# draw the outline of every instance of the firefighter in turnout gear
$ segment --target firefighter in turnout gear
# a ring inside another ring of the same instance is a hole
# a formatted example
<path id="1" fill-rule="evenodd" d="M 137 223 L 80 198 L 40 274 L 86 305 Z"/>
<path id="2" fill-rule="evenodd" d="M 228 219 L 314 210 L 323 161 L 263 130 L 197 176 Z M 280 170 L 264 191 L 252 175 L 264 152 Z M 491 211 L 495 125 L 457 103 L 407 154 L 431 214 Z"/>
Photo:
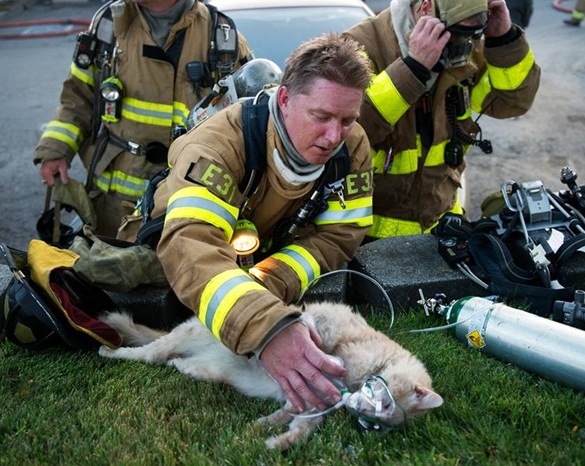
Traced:
<path id="1" fill-rule="evenodd" d="M 474 144 L 487 154 L 492 150 L 489 140 L 484 139 L 473 114 L 484 114 L 497 118 L 508 118 L 522 115 L 530 109 L 539 85 L 540 71 L 523 31 L 512 23 L 504 0 L 393 0 L 388 8 L 375 17 L 368 19 L 348 30 L 345 34 L 363 44 L 374 68 L 375 77 L 366 94 L 359 121 L 366 131 L 370 141 L 374 172 L 374 224 L 368 235 L 369 240 L 384 237 L 428 233 L 444 212 L 464 213 L 457 192 L 466 163 L 464 155 Z"/>
<path id="2" fill-rule="evenodd" d="M 252 56 L 246 41 L 236 30 L 232 21 L 212 7 L 195 0 L 117 0 L 102 6 L 95 15 L 87 32 L 79 35 L 69 75 L 62 88 L 60 105 L 53 120 L 48 123 L 35 151 L 34 162 L 41 165 L 40 172 L 44 182 L 53 187 L 57 175 L 64 184 L 68 181 L 68 168 L 77 152 L 88 172 L 86 188 L 93 200 L 98 219 L 95 233 L 115 237 L 123 216 L 132 213 L 134 202 L 141 197 L 150 177 L 167 165 L 167 150 L 174 137 L 183 133 L 190 109 L 204 96 L 208 94 L 216 81 L 232 72 Z"/>
<path id="3" fill-rule="evenodd" d="M 265 166 L 255 188 L 239 187 L 245 174 L 246 154 L 241 101 L 213 115 L 171 145 L 169 156 L 170 174 L 156 187 L 153 217 L 167 213 L 157 252 L 171 286 L 181 303 L 190 309 L 226 347 L 238 354 L 259 356 L 267 372 L 278 382 L 296 409 L 304 411 L 306 403 L 323 408 L 325 403 L 315 390 L 325 393 L 330 400 L 340 401 L 340 392 L 320 371 L 336 377 L 346 374 L 342 367 L 328 358 L 318 347 L 319 338 L 299 321 L 299 308 L 287 306 L 297 300 L 308 284 L 323 273 L 339 268 L 354 255 L 371 224 L 372 184 L 368 140 L 362 128 L 356 123 L 365 90 L 371 79 L 369 65 L 357 43 L 329 33 L 304 43 L 290 55 L 280 86 L 261 91 L 257 98 L 268 92 L 267 129 L 260 139 L 266 155 Z M 260 248 L 246 257 L 244 267 L 233 243 L 242 223 L 249 230 L 258 232 Z M 345 160 L 345 170 L 333 162 L 338 156 Z"/>

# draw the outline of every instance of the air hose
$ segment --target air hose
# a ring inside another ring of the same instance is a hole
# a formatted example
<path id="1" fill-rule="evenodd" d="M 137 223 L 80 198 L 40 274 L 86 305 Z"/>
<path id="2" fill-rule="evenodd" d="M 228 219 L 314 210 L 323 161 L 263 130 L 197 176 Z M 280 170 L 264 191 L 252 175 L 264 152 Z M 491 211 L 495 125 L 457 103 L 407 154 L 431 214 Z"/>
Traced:
<path id="1" fill-rule="evenodd" d="M 90 24 L 90 20 L 76 19 L 42 19 L 38 20 L 3 22 L 0 23 L 0 29 L 5 28 L 21 28 L 50 25 L 59 25 L 68 26 L 70 25 L 77 26 L 72 28 L 49 32 L 30 33 L 10 34 L 0 34 L 0 40 L 27 39 L 56 37 L 79 33 L 87 30 Z"/>

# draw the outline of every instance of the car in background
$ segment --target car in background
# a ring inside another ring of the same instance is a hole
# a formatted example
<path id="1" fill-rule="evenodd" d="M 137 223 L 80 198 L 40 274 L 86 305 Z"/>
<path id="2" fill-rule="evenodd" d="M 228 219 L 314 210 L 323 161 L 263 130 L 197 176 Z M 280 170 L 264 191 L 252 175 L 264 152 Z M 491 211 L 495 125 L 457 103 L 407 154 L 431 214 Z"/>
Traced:
<path id="1" fill-rule="evenodd" d="M 257 58 L 267 58 L 273 61 L 284 71 L 285 60 L 289 54 L 303 42 L 324 32 L 342 32 L 366 18 L 375 14 L 363 0 L 208 0 L 205 2 L 215 6 L 233 19 L 238 29 L 245 37 Z"/>
<path id="2" fill-rule="evenodd" d="M 376 14 L 380 13 L 383 10 L 389 7 L 390 1 L 391 0 L 364 0 L 365 2 L 374 12 Z"/>

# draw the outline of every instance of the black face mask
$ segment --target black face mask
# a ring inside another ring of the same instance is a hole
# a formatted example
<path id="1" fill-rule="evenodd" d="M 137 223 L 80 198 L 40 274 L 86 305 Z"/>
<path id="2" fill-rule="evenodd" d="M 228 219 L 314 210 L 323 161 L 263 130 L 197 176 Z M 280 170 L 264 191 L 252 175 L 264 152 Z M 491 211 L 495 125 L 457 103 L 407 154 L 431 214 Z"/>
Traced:
<path id="1" fill-rule="evenodd" d="M 485 26 L 464 26 L 456 24 L 446 29 L 451 33 L 451 38 L 443 50 L 441 60 L 441 62 L 445 68 L 453 68 L 463 66 L 467 64 L 477 42 L 483 34 Z"/>

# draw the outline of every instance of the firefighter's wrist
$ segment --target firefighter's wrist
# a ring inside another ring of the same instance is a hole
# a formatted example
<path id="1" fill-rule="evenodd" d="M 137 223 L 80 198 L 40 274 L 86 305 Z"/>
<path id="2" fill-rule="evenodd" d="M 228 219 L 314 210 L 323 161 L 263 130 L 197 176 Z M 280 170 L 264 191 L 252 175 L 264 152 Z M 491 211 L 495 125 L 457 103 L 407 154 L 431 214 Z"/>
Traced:
<path id="1" fill-rule="evenodd" d="M 513 42 L 519 38 L 522 34 L 522 30 L 515 25 L 513 23 L 508 32 L 500 36 L 494 37 L 487 37 L 486 35 L 485 46 L 489 48 L 501 46 L 509 44 Z"/>
<path id="2" fill-rule="evenodd" d="M 270 331 L 265 337 L 257 349 L 252 354 L 258 359 L 260 359 L 262 353 L 268 344 L 283 330 L 289 326 L 297 322 L 302 322 L 300 316 L 296 315 L 289 315 L 284 318 L 277 323 Z"/>
<path id="3" fill-rule="evenodd" d="M 410 70 L 421 83 L 424 84 L 430 79 L 431 75 L 430 70 L 428 69 L 422 64 L 415 59 L 408 55 L 402 59 Z"/>

